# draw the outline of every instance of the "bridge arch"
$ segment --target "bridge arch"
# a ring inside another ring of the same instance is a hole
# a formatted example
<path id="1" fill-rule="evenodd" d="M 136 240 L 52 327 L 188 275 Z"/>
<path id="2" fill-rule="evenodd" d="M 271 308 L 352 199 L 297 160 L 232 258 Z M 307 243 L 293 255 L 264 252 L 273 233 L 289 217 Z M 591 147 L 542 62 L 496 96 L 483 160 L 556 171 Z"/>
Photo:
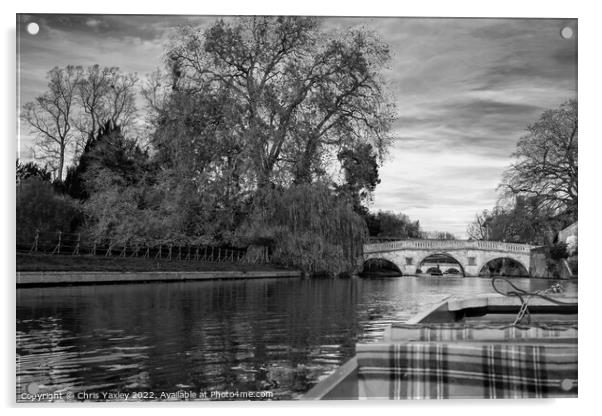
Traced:
<path id="1" fill-rule="evenodd" d="M 447 252 L 439 251 L 428 253 L 421 257 L 420 261 L 416 263 L 416 267 L 426 273 L 425 267 L 423 267 L 423 264 L 428 262 L 426 261 L 432 258 L 432 259 L 437 260 L 441 258 L 447 259 L 450 263 L 455 265 L 450 269 L 459 269 L 459 275 L 466 276 L 463 263 L 455 256 Z M 426 267 L 427 270 L 431 267 Z"/>
<path id="2" fill-rule="evenodd" d="M 478 276 L 488 276 L 494 275 L 499 272 L 501 268 L 511 269 L 509 274 L 506 270 L 503 275 L 513 277 L 526 277 L 530 276 L 529 270 L 521 260 L 516 258 L 513 256 L 500 256 L 492 256 L 484 260 L 478 267 Z"/>
<path id="3" fill-rule="evenodd" d="M 389 256 L 374 256 L 364 259 L 363 264 L 362 271 L 360 275 L 380 274 L 384 276 L 403 276 L 402 269 L 393 259 L 387 258 Z"/>

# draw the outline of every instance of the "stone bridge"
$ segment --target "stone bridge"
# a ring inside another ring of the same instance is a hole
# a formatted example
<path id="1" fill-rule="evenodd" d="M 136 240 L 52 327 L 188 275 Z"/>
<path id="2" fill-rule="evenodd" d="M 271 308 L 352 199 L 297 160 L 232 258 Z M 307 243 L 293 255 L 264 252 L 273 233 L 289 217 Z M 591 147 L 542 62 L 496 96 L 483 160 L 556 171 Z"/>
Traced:
<path id="1" fill-rule="evenodd" d="M 464 276 L 479 276 L 481 269 L 491 261 L 496 259 L 507 258 L 514 260 L 523 266 L 527 272 L 530 272 L 531 260 L 531 250 L 534 246 L 523 244 L 509 243 L 490 241 L 454 240 L 401 240 L 378 243 L 364 244 L 364 261 L 371 259 L 383 259 L 394 263 L 404 275 L 414 275 L 424 260 L 433 255 L 445 255 L 457 261 L 460 265 Z"/>

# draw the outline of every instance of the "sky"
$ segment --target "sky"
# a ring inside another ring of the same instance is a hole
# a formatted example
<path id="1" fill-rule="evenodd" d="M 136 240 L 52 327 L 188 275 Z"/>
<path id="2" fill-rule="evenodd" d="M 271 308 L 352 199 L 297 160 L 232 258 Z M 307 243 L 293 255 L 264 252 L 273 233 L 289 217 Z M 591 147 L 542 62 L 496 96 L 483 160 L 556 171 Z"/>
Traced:
<path id="1" fill-rule="evenodd" d="M 424 231 L 447 231 L 466 239 L 465 231 L 477 212 L 492 208 L 497 202 L 497 188 L 503 172 L 512 162 L 511 154 L 529 124 L 535 122 L 546 109 L 555 108 L 568 99 L 577 98 L 577 22 L 573 19 L 469 19 L 447 18 L 330 18 L 322 19 L 322 28 L 326 31 L 355 27 L 377 32 L 390 47 L 392 59 L 384 74 L 388 91 L 397 106 L 398 116 L 391 133 L 395 140 L 379 172 L 381 180 L 375 191 L 371 209 L 401 212 L 420 222 Z M 34 15 L 20 15 L 18 19 L 18 107 L 46 90 L 46 72 L 55 66 L 99 64 L 105 66 L 118 66 L 123 72 L 137 72 L 141 78 L 162 66 L 163 47 L 180 25 L 207 26 L 217 18 L 212 16 Z M 32 138 L 24 125 L 19 125 L 19 157 L 25 160 L 31 159 Z M 38 22 L 40 29 L 37 35 L 27 34 L 26 27 L 29 22 Z M 574 35 L 568 39 L 561 37 L 561 29 L 571 27 Z"/>

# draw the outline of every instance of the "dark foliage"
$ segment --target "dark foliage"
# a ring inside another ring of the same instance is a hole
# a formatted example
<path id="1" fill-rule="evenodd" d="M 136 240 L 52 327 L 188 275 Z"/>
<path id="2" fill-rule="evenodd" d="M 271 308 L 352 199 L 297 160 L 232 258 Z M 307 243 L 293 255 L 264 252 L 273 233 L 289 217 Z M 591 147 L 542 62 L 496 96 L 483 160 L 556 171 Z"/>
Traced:
<path id="1" fill-rule="evenodd" d="M 41 167 L 34 162 L 28 162 L 24 164 L 17 159 L 16 164 L 16 176 L 17 182 L 31 178 L 38 178 L 43 181 L 50 182 L 51 180 L 51 174 L 45 167 Z"/>
<path id="2" fill-rule="evenodd" d="M 52 184 L 37 177 L 31 177 L 21 181 L 17 187 L 16 210 L 17 241 L 27 242 L 31 244 L 37 232 L 74 232 L 82 222 L 83 217 L 79 203 L 68 196 L 56 192 Z"/>
<path id="3" fill-rule="evenodd" d="M 145 172 L 148 168 L 148 155 L 139 148 L 135 142 L 127 139 L 122 135 L 120 127 L 109 121 L 99 128 L 97 135 L 89 137 L 75 166 L 69 168 L 64 183 L 65 192 L 75 199 L 85 200 L 89 198 L 94 176 L 100 170 L 109 170 L 120 181 L 119 185 L 135 185 L 145 176 Z"/>
<path id="4" fill-rule="evenodd" d="M 377 155 L 374 151 L 372 145 L 368 143 L 360 143 L 354 148 L 348 148 L 342 151 L 337 155 L 344 172 L 344 183 L 337 188 L 340 194 L 348 196 L 351 200 L 355 211 L 361 214 L 367 214 L 366 204 L 370 201 L 372 193 L 380 182 L 378 171 L 378 166 Z"/>
<path id="5" fill-rule="evenodd" d="M 567 244 L 563 242 L 559 242 L 550 247 L 550 257 L 555 260 L 560 260 L 568 258 L 569 256 L 567 249 Z"/>
<path id="6" fill-rule="evenodd" d="M 420 226 L 418 221 L 411 221 L 407 215 L 403 214 L 386 211 L 380 211 L 376 213 L 369 213 L 364 216 L 368 229 L 370 237 L 394 237 L 404 239 L 421 238 L 422 234 L 420 230 Z"/>

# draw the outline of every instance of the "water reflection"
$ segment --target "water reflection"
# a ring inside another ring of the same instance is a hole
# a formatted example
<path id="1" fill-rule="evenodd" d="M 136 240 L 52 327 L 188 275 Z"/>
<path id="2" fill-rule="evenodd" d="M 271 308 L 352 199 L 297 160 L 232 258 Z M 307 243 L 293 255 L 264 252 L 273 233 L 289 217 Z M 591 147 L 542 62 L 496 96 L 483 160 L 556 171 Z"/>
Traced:
<path id="1" fill-rule="evenodd" d="M 137 285 L 91 286 L 17 290 L 17 397 L 33 385 L 38 392 L 73 391 L 109 391 L 122 392 L 148 390 L 170 392 L 182 389 L 234 391 L 271 390 L 278 399 L 296 398 L 355 354 L 355 343 L 378 340 L 385 326 L 394 321 L 404 321 L 450 294 L 467 295 L 492 291 L 488 279 L 402 277 L 398 278 L 320 280 L 290 279 L 165 283 Z M 527 290 L 538 290 L 549 286 L 551 281 L 514 279 Z M 570 284 L 569 290 L 576 292 L 576 284 Z"/>

